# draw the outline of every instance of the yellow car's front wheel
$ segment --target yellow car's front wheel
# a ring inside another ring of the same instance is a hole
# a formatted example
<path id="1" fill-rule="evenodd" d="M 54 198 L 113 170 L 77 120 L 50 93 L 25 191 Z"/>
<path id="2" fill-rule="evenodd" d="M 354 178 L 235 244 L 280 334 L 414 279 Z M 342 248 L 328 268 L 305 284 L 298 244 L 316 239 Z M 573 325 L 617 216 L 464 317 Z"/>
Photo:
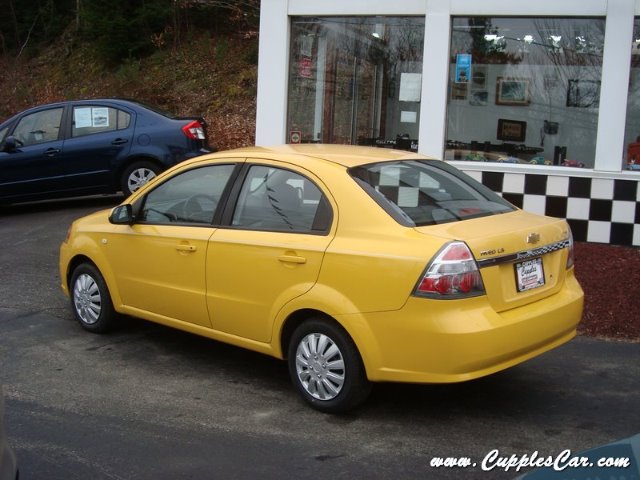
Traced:
<path id="1" fill-rule="evenodd" d="M 87 263 L 83 263 L 76 267 L 71 277 L 70 288 L 71 293 L 70 298 L 75 318 L 86 330 L 96 333 L 103 333 L 112 327 L 115 320 L 116 315 L 107 286 L 102 276 L 94 265 Z"/>
<path id="2" fill-rule="evenodd" d="M 288 359 L 290 375 L 294 384 L 305 400 L 313 407 L 323 412 L 338 413 L 351 409 L 364 401 L 370 393 L 371 385 L 366 377 L 365 370 L 359 352 L 349 335 L 337 324 L 321 318 L 313 318 L 304 322 L 295 330 L 289 345 Z"/>

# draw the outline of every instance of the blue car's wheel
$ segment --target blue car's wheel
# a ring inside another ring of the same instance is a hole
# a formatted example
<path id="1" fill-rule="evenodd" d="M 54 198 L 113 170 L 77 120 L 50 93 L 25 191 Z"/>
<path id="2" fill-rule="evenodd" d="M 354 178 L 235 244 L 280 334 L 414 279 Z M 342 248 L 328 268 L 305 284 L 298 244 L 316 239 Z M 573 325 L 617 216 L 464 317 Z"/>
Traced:
<path id="1" fill-rule="evenodd" d="M 156 164 L 148 161 L 140 161 L 132 164 L 124 170 L 121 182 L 121 189 L 124 194 L 128 196 L 157 176 L 160 170 Z"/>

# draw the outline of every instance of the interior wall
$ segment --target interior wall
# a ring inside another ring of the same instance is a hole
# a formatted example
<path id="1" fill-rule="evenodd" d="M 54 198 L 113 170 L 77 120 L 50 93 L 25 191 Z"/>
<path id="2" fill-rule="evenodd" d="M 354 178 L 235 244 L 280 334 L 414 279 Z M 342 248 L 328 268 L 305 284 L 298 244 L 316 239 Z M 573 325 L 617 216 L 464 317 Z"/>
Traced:
<path id="1" fill-rule="evenodd" d="M 487 97 L 480 100 L 474 94 L 474 88 L 472 81 L 467 87 L 467 99 L 456 99 L 449 91 L 449 99 L 447 123 L 447 140 L 466 142 L 476 141 L 481 142 L 503 143 L 497 138 L 499 118 L 526 122 L 526 136 L 524 142 L 514 142 L 545 149 L 539 154 L 549 161 L 553 161 L 555 146 L 567 146 L 567 158 L 581 162 L 587 167 L 593 168 L 595 158 L 596 136 L 599 109 L 597 103 L 591 107 L 576 107 L 566 106 L 570 79 L 600 78 L 600 69 L 587 67 L 564 67 L 561 72 L 553 66 L 524 66 L 519 70 L 517 66 L 509 66 L 508 77 L 527 79 L 530 83 L 531 102 L 527 105 L 513 106 L 496 104 L 496 87 L 498 78 L 505 75 L 504 65 L 481 65 L 482 70 L 487 72 L 485 88 L 475 92 L 484 91 Z M 544 120 L 558 124 L 557 134 L 544 133 Z M 453 64 L 450 78 L 453 78 Z"/>

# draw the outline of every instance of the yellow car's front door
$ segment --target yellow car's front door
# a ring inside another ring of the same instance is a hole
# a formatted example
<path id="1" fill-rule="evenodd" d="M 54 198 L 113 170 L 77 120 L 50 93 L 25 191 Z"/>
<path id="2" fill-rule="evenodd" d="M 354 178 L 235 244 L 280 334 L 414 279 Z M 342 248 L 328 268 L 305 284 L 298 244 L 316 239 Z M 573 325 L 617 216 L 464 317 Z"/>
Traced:
<path id="1" fill-rule="evenodd" d="M 219 229 L 211 236 L 207 256 L 207 302 L 214 330 L 261 342 L 268 342 L 271 337 L 273 320 L 279 309 L 290 300 L 308 291 L 317 280 L 325 251 L 332 238 L 332 219 L 335 214 L 326 197 L 312 180 L 302 172 L 276 167 L 266 162 L 262 165 L 254 165 L 249 169 L 238 198 L 229 227 Z"/>
<path id="2" fill-rule="evenodd" d="M 122 300 L 127 309 L 133 309 L 142 317 L 158 316 L 210 327 L 205 298 L 205 260 L 208 241 L 215 229 L 210 228 L 158 225 L 135 225 L 125 234 L 118 235 L 111 243 L 122 242 L 121 253 L 111 260 L 116 274 Z"/>
<path id="3" fill-rule="evenodd" d="M 215 231 L 212 222 L 225 189 L 235 170 L 235 164 L 221 164 L 192 169 L 172 177 L 160 184 L 140 200 L 142 204 L 135 224 L 131 226 L 118 226 L 118 232 L 109 239 L 110 262 L 116 275 L 122 302 L 130 313 L 162 322 L 166 320 L 188 322 L 207 327 L 211 327 L 206 301 L 206 259 L 209 240 Z"/>

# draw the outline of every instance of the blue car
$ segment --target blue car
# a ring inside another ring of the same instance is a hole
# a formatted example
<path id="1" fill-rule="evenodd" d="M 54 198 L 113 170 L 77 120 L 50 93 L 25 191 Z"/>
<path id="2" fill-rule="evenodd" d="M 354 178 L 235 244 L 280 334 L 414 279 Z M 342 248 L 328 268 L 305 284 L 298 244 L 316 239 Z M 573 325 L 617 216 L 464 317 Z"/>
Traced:
<path id="1" fill-rule="evenodd" d="M 164 170 L 181 161 L 212 151 L 208 144 L 205 120 L 199 117 L 187 118 L 174 117 L 133 101 L 114 99 L 69 101 L 35 107 L 20 113 L 0 124 L 0 203 L 5 204 L 46 199 L 105 193 L 123 192 L 127 196 Z"/>

